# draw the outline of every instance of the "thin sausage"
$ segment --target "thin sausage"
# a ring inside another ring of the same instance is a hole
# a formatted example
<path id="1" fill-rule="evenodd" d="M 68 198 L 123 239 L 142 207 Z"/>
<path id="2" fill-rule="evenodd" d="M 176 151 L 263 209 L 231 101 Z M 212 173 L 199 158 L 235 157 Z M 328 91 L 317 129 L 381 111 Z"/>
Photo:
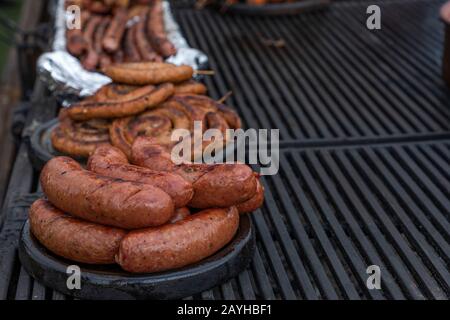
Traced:
<path id="1" fill-rule="evenodd" d="M 179 83 L 191 79 L 194 72 L 191 66 L 184 65 L 178 66 L 156 62 L 154 63 L 150 63 L 118 64 L 112 65 L 104 69 L 103 70 L 105 74 L 116 82 L 121 83 L 135 85 L 141 85 L 165 83 L 166 82 Z"/>
<path id="2" fill-rule="evenodd" d="M 136 26 L 136 33 L 135 35 L 136 45 L 140 55 L 143 61 L 162 61 L 162 59 L 153 49 L 146 36 L 146 27 L 145 29 L 147 19 L 148 9 L 144 8 L 139 16 L 139 20 Z"/>
<path id="3" fill-rule="evenodd" d="M 190 80 L 180 83 L 175 86 L 175 94 L 194 94 L 203 95 L 207 93 L 207 89 L 206 86 L 201 83 L 197 82 L 193 80 Z"/>
<path id="4" fill-rule="evenodd" d="M 150 8 L 149 16 L 147 24 L 147 31 L 149 35 L 151 43 L 156 50 L 162 57 L 166 58 L 170 56 L 175 55 L 177 51 L 175 47 L 168 39 L 165 30 L 162 1 L 158 0 L 155 0 Z"/>
<path id="5" fill-rule="evenodd" d="M 161 225 L 169 221 L 174 213 L 174 205 L 169 195 L 160 189 L 149 185 L 136 182 L 131 182 L 100 176 L 92 172 L 85 170 L 75 161 L 66 157 L 57 157 L 49 161 L 43 168 L 40 179 L 43 190 L 50 202 L 63 211 L 91 222 L 128 229 L 134 229 Z"/>
<path id="6" fill-rule="evenodd" d="M 111 53 L 118 51 L 120 46 L 123 35 L 125 31 L 127 20 L 127 10 L 124 8 L 118 8 L 115 12 L 114 16 L 106 32 L 105 36 L 103 40 L 103 48 L 107 51 Z"/>
<path id="7" fill-rule="evenodd" d="M 101 17 L 97 15 L 93 15 L 87 23 L 86 28 L 84 32 L 84 38 L 88 45 L 88 50 L 85 56 L 83 57 L 81 62 L 84 68 L 88 70 L 93 70 L 97 67 L 99 60 L 99 55 L 94 47 L 95 39 L 95 34 L 96 30 L 102 21 Z"/>
<path id="8" fill-rule="evenodd" d="M 127 29 L 125 36 L 124 42 L 124 46 L 125 60 L 128 62 L 136 62 L 141 61 L 141 57 L 138 49 L 136 43 L 136 36 L 137 26 L 138 25 L 134 24 Z"/>
<path id="9" fill-rule="evenodd" d="M 173 95 L 174 91 L 174 85 L 167 83 L 156 87 L 152 86 L 148 86 L 137 89 L 125 95 L 118 99 L 111 101 L 104 101 L 100 102 L 92 101 L 87 101 L 76 103 L 68 108 L 68 113 L 71 118 L 75 120 L 87 120 L 97 118 L 115 118 L 129 116 L 137 114 L 145 110 L 145 109 L 155 107 Z"/>
<path id="10" fill-rule="evenodd" d="M 157 228 L 150 228 L 131 232 L 122 240 L 116 261 L 124 270 L 135 273 L 150 273 L 179 268 L 198 262 L 214 254 L 232 240 L 239 226 L 239 213 L 235 207 L 224 209 L 210 209 L 190 216 L 176 223 L 167 225 Z"/>

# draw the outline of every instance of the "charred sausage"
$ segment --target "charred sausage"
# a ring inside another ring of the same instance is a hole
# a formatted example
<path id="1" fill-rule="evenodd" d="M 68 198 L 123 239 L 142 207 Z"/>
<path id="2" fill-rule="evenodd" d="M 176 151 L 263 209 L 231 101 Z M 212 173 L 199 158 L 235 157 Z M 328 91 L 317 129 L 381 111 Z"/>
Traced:
<path id="1" fill-rule="evenodd" d="M 128 94 L 123 95 L 123 96 L 112 101 L 103 101 L 99 102 L 95 101 L 84 101 L 76 103 L 69 107 L 68 113 L 71 118 L 75 120 L 86 120 L 98 118 L 115 118 L 128 116 L 140 113 L 141 112 L 148 108 L 155 107 L 173 95 L 174 91 L 174 85 L 167 83 L 155 87 L 150 85 L 134 90 Z"/>
<path id="2" fill-rule="evenodd" d="M 115 263 L 115 256 L 119 249 L 120 242 L 126 234 L 125 230 L 100 225 L 85 221 L 69 216 L 55 207 L 45 200 L 40 199 L 32 204 L 29 214 L 30 226 L 32 234 L 38 239 L 41 244 L 54 253 L 65 258 L 82 263 L 95 264 L 111 264 Z"/>
<path id="3" fill-rule="evenodd" d="M 182 267 L 199 261 L 215 253 L 232 240 L 238 228 L 239 222 L 239 213 L 235 207 L 224 209 L 210 209 L 190 216 L 176 223 L 167 225 L 157 228 L 150 228 L 131 232 L 122 240 L 116 261 L 124 270 L 135 273 L 145 273 L 158 272 Z"/>
<path id="4" fill-rule="evenodd" d="M 160 189 L 149 185 L 136 182 L 127 182 L 122 180 L 104 177 L 83 169 L 76 161 L 66 157 L 57 157 L 49 161 L 43 168 L 40 179 L 43 190 L 51 203 L 61 210 L 88 221 L 128 229 L 134 229 L 152 226 L 159 226 L 169 221 L 174 213 L 174 204 L 169 195 Z"/>
<path id="5" fill-rule="evenodd" d="M 124 33 L 126 28 L 127 18 L 128 20 L 127 14 L 127 10 L 124 8 L 118 8 L 115 13 L 103 39 L 103 48 L 108 52 L 113 53 L 118 51 Z"/>
<path id="6" fill-rule="evenodd" d="M 191 184 L 178 175 L 167 172 L 158 172 L 142 167 L 130 165 L 126 156 L 123 152 L 116 148 L 111 146 L 103 146 L 96 149 L 89 159 L 88 164 L 88 169 L 101 175 L 128 181 L 135 181 L 154 186 L 159 188 L 166 192 L 173 200 L 175 207 L 180 208 L 186 206 L 193 197 L 193 188 Z"/>
<path id="7" fill-rule="evenodd" d="M 175 165 L 172 161 L 170 153 L 160 146 L 153 143 L 151 139 L 144 137 L 138 137 L 135 141 L 132 148 L 131 159 L 134 164 L 158 171 L 172 172 L 181 176 L 192 184 L 194 189 L 194 195 L 189 204 L 190 207 L 198 208 L 227 207 L 239 204 L 251 199 L 255 195 L 257 187 L 257 181 L 250 167 L 243 164 L 218 164 L 214 165 L 200 164 L 183 164 Z"/>

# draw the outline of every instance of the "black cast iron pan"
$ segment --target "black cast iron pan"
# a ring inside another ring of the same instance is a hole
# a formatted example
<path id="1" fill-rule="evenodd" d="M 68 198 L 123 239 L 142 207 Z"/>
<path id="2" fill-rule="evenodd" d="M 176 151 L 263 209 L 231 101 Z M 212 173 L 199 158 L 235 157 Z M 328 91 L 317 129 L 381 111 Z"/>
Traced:
<path id="1" fill-rule="evenodd" d="M 196 264 L 181 269 L 155 274 L 144 274 L 136 275 L 125 272 L 118 266 L 94 266 L 75 263 L 56 256 L 41 245 L 31 233 L 28 220 L 24 225 L 19 242 L 19 255 L 22 265 L 29 274 L 38 281 L 64 294 L 73 296 L 80 299 L 110 300 L 114 299 L 178 299 L 200 293 L 223 283 L 236 276 L 246 268 L 250 262 L 254 253 L 255 241 L 251 221 L 249 215 L 242 215 L 238 232 L 234 238 L 229 244 L 214 255 Z M 70 265 L 78 265 L 81 270 L 81 290 L 70 290 L 67 286 L 67 280 L 70 275 L 66 273 Z"/>

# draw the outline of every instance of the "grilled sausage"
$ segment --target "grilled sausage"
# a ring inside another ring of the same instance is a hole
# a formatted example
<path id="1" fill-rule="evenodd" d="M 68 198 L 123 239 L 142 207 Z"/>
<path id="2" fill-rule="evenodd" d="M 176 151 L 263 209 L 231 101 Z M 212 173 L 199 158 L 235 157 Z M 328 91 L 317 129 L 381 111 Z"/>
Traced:
<path id="1" fill-rule="evenodd" d="M 173 44 L 168 40 L 165 30 L 164 20 L 163 15 L 163 6 L 161 0 L 155 0 L 150 8 L 149 16 L 147 24 L 147 31 L 150 38 L 150 41 L 156 50 L 162 57 L 166 58 L 170 56 L 175 55 L 177 51 Z"/>
<path id="2" fill-rule="evenodd" d="M 105 35 L 106 30 L 108 26 L 110 23 L 110 18 L 108 17 L 104 17 L 98 26 L 94 37 L 95 40 L 93 46 L 99 58 L 98 59 L 101 68 L 106 67 L 112 63 L 111 57 L 103 50 L 102 41 Z"/>
<path id="3" fill-rule="evenodd" d="M 68 113 L 71 118 L 75 120 L 86 120 L 98 118 L 115 118 L 128 116 L 140 113 L 141 112 L 148 108 L 154 107 L 168 99 L 174 92 L 174 85 L 167 83 L 155 87 L 151 85 L 139 88 L 112 101 L 103 101 L 99 102 L 93 101 L 84 101 L 76 103 L 69 107 Z"/>
<path id="4" fill-rule="evenodd" d="M 186 65 L 176 66 L 171 64 L 154 62 L 155 63 L 128 63 L 111 65 L 102 71 L 115 82 L 133 85 L 141 85 L 165 83 L 165 82 L 178 83 L 191 79 L 194 72 L 192 67 Z"/>
<path id="5" fill-rule="evenodd" d="M 135 181 L 151 185 L 159 188 L 166 192 L 172 199 L 176 208 L 180 208 L 186 206 L 193 197 L 193 188 L 191 184 L 178 175 L 167 172 L 158 172 L 138 166 L 130 165 L 126 156 L 123 152 L 116 148 L 111 146 L 103 146 L 96 149 L 88 161 L 88 169 L 101 175 L 128 181 Z"/>
<path id="6" fill-rule="evenodd" d="M 76 157 L 86 157 L 98 147 L 106 144 L 110 144 L 109 129 L 110 123 L 105 120 L 93 120 L 85 122 L 76 122 L 70 119 L 67 114 L 67 109 L 63 108 L 60 112 L 59 117 L 60 124 L 51 131 L 51 139 L 52 145 L 55 149 L 64 154 Z"/>
<path id="7" fill-rule="evenodd" d="M 128 17 L 127 16 L 127 10 L 124 8 L 118 8 L 115 13 L 103 39 L 103 48 L 108 52 L 113 53 L 118 51 L 125 30 Z"/>
<path id="8" fill-rule="evenodd" d="M 207 93 L 207 89 L 206 86 L 201 83 L 197 82 L 193 80 L 190 80 L 180 83 L 175 86 L 175 94 L 194 94 L 203 95 Z"/>
<path id="9" fill-rule="evenodd" d="M 261 182 L 257 178 L 257 185 L 256 194 L 250 199 L 240 204 L 236 205 L 237 208 L 240 213 L 249 213 L 254 211 L 261 207 L 262 207 L 264 200 L 264 188 Z"/>
<path id="10" fill-rule="evenodd" d="M 153 143 L 151 139 L 144 137 L 138 137 L 133 144 L 132 149 L 131 159 L 134 164 L 158 171 L 172 172 L 181 176 L 192 184 L 194 189 L 194 195 L 189 204 L 190 207 L 196 208 L 227 207 L 239 204 L 251 199 L 255 195 L 257 187 L 257 181 L 250 167 L 243 164 L 218 164 L 214 165 L 200 164 L 184 164 L 176 165 L 172 162 L 170 154 L 162 147 Z"/>
<path id="11" fill-rule="evenodd" d="M 56 208 L 47 201 L 40 199 L 33 203 L 30 209 L 29 216 L 31 232 L 39 241 L 43 245 L 49 250 L 58 255 L 77 262 L 92 264 L 111 264 L 115 263 L 115 256 L 119 250 L 120 241 L 125 237 L 127 231 L 117 228 L 103 226 L 75 218 L 68 215 Z"/>
<path id="12" fill-rule="evenodd" d="M 97 66 L 99 62 L 99 55 L 94 47 L 95 39 L 95 33 L 99 25 L 101 24 L 102 20 L 101 16 L 93 15 L 87 23 L 86 28 L 83 35 L 87 44 L 87 51 L 86 55 L 82 58 L 81 62 L 84 68 L 88 70 L 94 70 Z"/>
<path id="13" fill-rule="evenodd" d="M 150 228 L 131 232 L 122 240 L 116 261 L 124 270 L 135 273 L 146 273 L 157 272 L 179 268 L 195 263 L 214 254 L 232 240 L 238 228 L 239 222 L 239 213 L 234 207 L 226 209 L 210 209 L 190 216 L 179 222 L 162 226 L 158 228 Z"/>
<path id="14" fill-rule="evenodd" d="M 162 57 L 157 54 L 153 49 L 150 43 L 147 38 L 146 33 L 146 25 L 148 12 L 148 8 L 144 8 L 139 16 L 139 20 L 136 26 L 136 33 L 135 35 L 136 45 L 140 55 L 143 61 L 162 61 Z"/>
<path id="15" fill-rule="evenodd" d="M 141 57 L 139 51 L 137 47 L 136 40 L 137 24 L 134 24 L 127 29 L 125 36 L 124 42 L 124 46 L 125 60 L 128 62 L 136 62 L 141 61 Z"/>
<path id="16" fill-rule="evenodd" d="M 91 222 L 128 229 L 134 229 L 161 225 L 169 221 L 174 213 L 174 205 L 169 195 L 160 189 L 149 185 L 136 182 L 131 182 L 100 176 L 92 172 L 85 170 L 75 161 L 66 157 L 57 157 L 49 161 L 43 168 L 40 179 L 43 190 L 50 202 L 63 211 Z"/>

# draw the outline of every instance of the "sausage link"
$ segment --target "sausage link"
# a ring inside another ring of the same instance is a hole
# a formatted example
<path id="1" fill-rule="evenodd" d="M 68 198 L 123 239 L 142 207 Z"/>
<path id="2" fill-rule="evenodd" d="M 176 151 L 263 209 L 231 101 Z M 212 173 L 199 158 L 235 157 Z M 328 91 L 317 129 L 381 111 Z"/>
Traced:
<path id="1" fill-rule="evenodd" d="M 194 192 L 191 184 L 178 175 L 167 172 L 158 172 L 138 166 L 130 165 L 126 156 L 121 150 L 111 146 L 103 146 L 96 149 L 89 159 L 88 164 L 88 169 L 100 175 L 116 178 L 128 181 L 134 181 L 154 186 L 166 192 L 172 199 L 176 208 L 180 208 L 186 206 L 192 198 Z"/>
<path id="2" fill-rule="evenodd" d="M 146 24 L 147 20 L 148 8 L 142 10 L 139 16 L 139 21 L 137 24 L 135 37 L 136 41 L 136 45 L 140 55 L 143 61 L 162 61 L 162 57 L 157 54 L 153 49 L 146 36 Z"/>
<path id="3" fill-rule="evenodd" d="M 256 210 L 261 207 L 262 207 L 264 200 L 264 188 L 262 184 L 258 178 L 257 180 L 257 185 L 256 194 L 250 199 L 240 204 L 236 205 L 237 208 L 240 213 L 250 213 Z"/>
<path id="4" fill-rule="evenodd" d="M 255 195 L 257 187 L 257 181 L 250 167 L 243 164 L 218 164 L 214 165 L 200 164 L 184 164 L 176 165 L 172 162 L 170 154 L 162 147 L 153 143 L 151 139 L 144 137 L 138 137 L 135 141 L 132 147 L 131 159 L 134 164 L 158 171 L 172 172 L 178 174 L 188 181 L 192 183 L 194 190 L 194 195 L 189 204 L 190 207 L 198 208 L 225 207 L 233 206 L 249 200 Z"/>
<path id="5" fill-rule="evenodd" d="M 136 40 L 137 24 L 134 24 L 127 29 L 125 36 L 124 42 L 124 46 L 125 60 L 128 62 L 136 62 L 141 61 L 141 57 L 138 49 L 136 44 Z"/>
<path id="6" fill-rule="evenodd" d="M 163 6 L 161 0 L 155 0 L 150 8 L 148 21 L 147 24 L 147 31 L 151 42 L 153 46 L 160 55 L 165 58 L 176 54 L 177 52 L 175 47 L 168 39 L 165 30 L 164 20 L 163 15 Z"/>
<path id="7" fill-rule="evenodd" d="M 236 233 L 239 225 L 239 213 L 235 207 L 224 209 L 210 209 L 190 216 L 174 224 L 168 224 L 158 228 L 150 228 L 131 232 L 122 240 L 116 261 L 124 270 L 135 273 L 150 273 L 179 268 L 198 262 L 214 254 L 230 242 Z"/>
<path id="8" fill-rule="evenodd" d="M 174 91 L 174 85 L 167 83 L 156 87 L 150 85 L 135 90 L 112 101 L 103 101 L 99 102 L 95 101 L 83 101 L 75 104 L 69 107 L 68 113 L 71 118 L 75 120 L 86 120 L 98 118 L 116 118 L 134 115 L 146 110 L 144 109 L 155 107 L 173 95 Z"/>
<path id="9" fill-rule="evenodd" d="M 124 8 L 118 8 L 115 13 L 103 39 L 103 48 L 108 52 L 113 53 L 119 50 L 120 45 L 124 34 L 128 17 L 127 16 L 127 10 Z"/>
<path id="10" fill-rule="evenodd" d="M 49 250 L 58 255 L 77 262 L 92 264 L 111 264 L 115 263 L 115 256 L 119 250 L 120 241 L 124 238 L 127 232 L 121 229 L 103 226 L 75 218 L 68 215 L 56 208 L 47 201 L 40 199 L 33 203 L 30 209 L 29 216 L 31 232 L 39 241 L 43 245 Z"/>
<path id="11" fill-rule="evenodd" d="M 87 51 L 86 55 L 82 58 L 81 62 L 84 68 L 88 70 L 94 70 L 97 66 L 99 62 L 99 56 L 98 52 L 94 49 L 95 39 L 95 33 L 102 21 L 101 16 L 93 15 L 87 23 L 86 30 L 85 28 L 84 35 L 85 40 L 87 43 Z"/>
<path id="12" fill-rule="evenodd" d="M 194 94 L 203 95 L 207 93 L 207 89 L 206 86 L 201 83 L 197 82 L 193 80 L 189 80 L 187 81 L 186 81 L 176 85 L 175 90 L 175 94 Z"/>
<path id="13" fill-rule="evenodd" d="M 134 229 L 161 225 L 169 221 L 174 213 L 174 205 L 169 195 L 160 189 L 149 185 L 136 182 L 128 182 L 118 179 L 104 177 L 83 169 L 76 161 L 66 157 L 57 157 L 49 161 L 43 168 L 40 179 L 43 190 L 50 202 L 63 211 L 91 222 L 128 229 Z"/>
<path id="14" fill-rule="evenodd" d="M 134 85 L 139 85 L 156 84 L 168 82 L 177 83 L 191 79 L 193 75 L 194 71 L 191 66 L 184 65 L 178 66 L 155 62 L 153 67 L 151 63 L 118 64 L 112 65 L 104 69 L 103 72 L 115 82 Z"/>

